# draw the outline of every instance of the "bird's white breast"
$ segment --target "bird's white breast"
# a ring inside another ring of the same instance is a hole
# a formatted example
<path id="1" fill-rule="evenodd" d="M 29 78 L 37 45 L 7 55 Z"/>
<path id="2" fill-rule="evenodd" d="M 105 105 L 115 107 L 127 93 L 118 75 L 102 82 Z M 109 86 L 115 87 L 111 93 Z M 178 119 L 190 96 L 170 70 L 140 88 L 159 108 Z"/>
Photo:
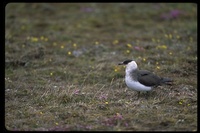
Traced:
<path id="1" fill-rule="evenodd" d="M 138 91 L 149 91 L 153 88 L 151 87 L 149 87 L 145 86 L 137 81 L 136 81 L 132 79 L 131 78 L 129 75 L 126 75 L 125 80 L 127 86 L 131 89 Z"/>

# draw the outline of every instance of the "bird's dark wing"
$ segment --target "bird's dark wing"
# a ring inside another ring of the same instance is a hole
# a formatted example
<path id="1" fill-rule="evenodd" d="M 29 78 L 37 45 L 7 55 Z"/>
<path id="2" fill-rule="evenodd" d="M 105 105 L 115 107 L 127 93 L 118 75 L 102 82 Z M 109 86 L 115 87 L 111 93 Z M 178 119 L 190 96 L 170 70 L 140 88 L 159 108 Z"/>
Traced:
<path id="1" fill-rule="evenodd" d="M 149 71 L 145 70 L 137 70 L 139 71 L 138 76 L 138 81 L 146 86 L 155 86 L 160 84 L 161 80 L 161 78 Z"/>

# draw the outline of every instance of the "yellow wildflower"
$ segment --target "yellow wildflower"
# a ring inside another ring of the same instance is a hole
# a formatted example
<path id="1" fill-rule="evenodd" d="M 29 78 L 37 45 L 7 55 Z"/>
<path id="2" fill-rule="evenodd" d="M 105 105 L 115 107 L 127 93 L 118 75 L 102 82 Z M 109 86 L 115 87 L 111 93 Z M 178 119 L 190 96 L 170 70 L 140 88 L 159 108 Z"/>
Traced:
<path id="1" fill-rule="evenodd" d="M 36 37 L 32 37 L 31 40 L 33 42 L 38 42 L 38 38 Z"/>
<path id="2" fill-rule="evenodd" d="M 130 50 L 126 50 L 126 53 L 130 53 Z"/>
<path id="3" fill-rule="evenodd" d="M 76 49 L 77 45 L 76 42 L 75 44 L 74 42 L 73 47 L 75 47 Z"/>
<path id="4" fill-rule="evenodd" d="M 127 47 L 132 48 L 132 45 L 128 43 L 127 46 Z"/>
<path id="5" fill-rule="evenodd" d="M 41 35 L 40 40 L 44 40 L 44 36 L 42 36 Z"/>
<path id="6" fill-rule="evenodd" d="M 175 37 L 178 39 L 181 37 L 178 35 Z"/>
<path id="7" fill-rule="evenodd" d="M 172 34 L 169 34 L 169 39 L 172 39 Z"/>
<path id="8" fill-rule="evenodd" d="M 61 45 L 61 49 L 65 48 L 64 47 L 64 45 Z"/>
<path id="9" fill-rule="evenodd" d="M 55 42 L 54 41 L 53 46 L 57 46 L 57 43 Z"/>
<path id="10" fill-rule="evenodd" d="M 68 51 L 68 55 L 71 55 L 71 51 Z"/>
<path id="11" fill-rule="evenodd" d="M 113 43 L 114 44 L 118 44 L 120 42 L 118 40 L 114 40 Z"/>
<path id="12" fill-rule="evenodd" d="M 97 41 L 94 43 L 97 45 L 100 43 Z"/>
<path id="13" fill-rule="evenodd" d="M 167 46 L 165 45 L 159 45 L 155 48 L 159 49 L 157 48 L 162 49 L 167 49 Z"/>

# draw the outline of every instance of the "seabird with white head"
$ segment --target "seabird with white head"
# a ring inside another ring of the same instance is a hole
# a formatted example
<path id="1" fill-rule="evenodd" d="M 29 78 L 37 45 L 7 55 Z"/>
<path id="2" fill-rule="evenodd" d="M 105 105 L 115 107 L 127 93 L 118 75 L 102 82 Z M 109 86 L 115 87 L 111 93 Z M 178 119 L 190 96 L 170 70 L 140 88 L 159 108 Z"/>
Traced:
<path id="1" fill-rule="evenodd" d="M 128 88 L 132 89 L 136 91 L 149 91 L 153 89 L 155 87 L 164 84 L 168 84 L 173 81 L 172 80 L 168 78 L 164 78 L 160 77 L 149 71 L 145 70 L 139 70 L 137 65 L 135 61 L 133 60 L 126 60 L 122 62 L 117 65 L 126 65 L 125 76 L 125 82 L 128 87 Z"/>

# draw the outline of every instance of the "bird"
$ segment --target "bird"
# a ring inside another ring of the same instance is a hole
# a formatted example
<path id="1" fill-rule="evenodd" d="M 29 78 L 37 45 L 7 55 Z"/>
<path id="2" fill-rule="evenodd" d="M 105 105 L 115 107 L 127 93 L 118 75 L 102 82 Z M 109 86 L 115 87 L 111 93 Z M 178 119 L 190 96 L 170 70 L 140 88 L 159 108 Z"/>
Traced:
<path id="1" fill-rule="evenodd" d="M 129 88 L 136 91 L 142 92 L 146 92 L 150 91 L 154 88 L 161 85 L 166 84 L 171 84 L 173 80 L 169 78 L 163 77 L 158 76 L 152 72 L 151 72 L 147 70 L 139 70 L 137 63 L 133 60 L 129 59 L 122 62 L 118 63 L 118 65 L 126 65 L 125 74 L 125 82 L 128 87 Z"/>

